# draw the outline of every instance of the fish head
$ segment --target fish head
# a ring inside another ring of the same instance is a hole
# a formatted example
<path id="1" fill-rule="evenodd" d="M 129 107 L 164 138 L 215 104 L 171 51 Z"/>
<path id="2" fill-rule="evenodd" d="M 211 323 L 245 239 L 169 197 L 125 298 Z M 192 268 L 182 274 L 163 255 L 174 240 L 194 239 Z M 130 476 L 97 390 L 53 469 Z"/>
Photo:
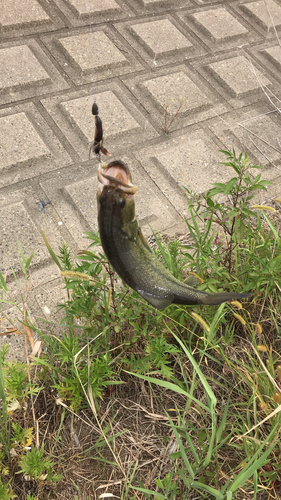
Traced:
<path id="1" fill-rule="evenodd" d="M 134 195 L 138 188 L 132 184 L 132 178 L 128 167 L 121 161 L 112 161 L 104 168 L 99 168 L 98 172 L 99 186 L 97 196 L 99 216 L 102 215 L 116 221 L 116 223 L 123 225 L 135 219 L 135 208 Z"/>

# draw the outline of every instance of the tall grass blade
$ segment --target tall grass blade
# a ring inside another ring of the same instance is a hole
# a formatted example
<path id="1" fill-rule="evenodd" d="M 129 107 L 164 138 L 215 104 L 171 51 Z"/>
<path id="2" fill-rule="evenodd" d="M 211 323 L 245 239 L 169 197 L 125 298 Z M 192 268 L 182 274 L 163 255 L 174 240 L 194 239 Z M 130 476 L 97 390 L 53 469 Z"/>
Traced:
<path id="1" fill-rule="evenodd" d="M 203 409 L 209 413 L 210 413 L 210 409 L 186 391 L 184 390 L 180 387 L 173 383 L 159 379 L 155 379 L 155 378 L 139 374 L 140 373 L 135 373 L 124 370 L 124 372 L 136 377 L 140 378 L 154 384 L 156 384 L 167 389 L 167 390 L 171 390 L 186 397 L 191 399 Z"/>
<path id="2" fill-rule="evenodd" d="M 1 433 L 3 437 L 3 443 L 2 443 L 5 450 L 6 455 L 9 457 L 10 454 L 8 445 L 9 441 L 8 417 L 7 410 L 7 403 L 5 391 L 4 375 L 3 374 L 1 355 L 0 356 L 0 398 L 2 401 L 2 417 L 0 413 L 0 427 Z"/>
<path id="3" fill-rule="evenodd" d="M 41 233 L 48 250 L 52 258 L 61 271 L 63 271 L 61 264 L 58 259 L 51 247 L 42 229 L 41 228 Z"/>
<path id="4" fill-rule="evenodd" d="M 181 452 L 181 458 L 182 458 L 187 469 L 192 479 L 193 479 L 195 475 L 190 463 L 185 452 L 185 448 L 184 447 L 180 436 L 178 432 L 169 415 L 168 413 L 167 415 L 169 419 L 171 428 L 172 428 L 174 433 L 179 447 Z"/>
<path id="5" fill-rule="evenodd" d="M 271 446 L 258 458 L 262 450 L 268 442 L 272 441 L 276 436 L 280 427 L 280 422 L 277 423 L 267 437 L 261 444 L 259 448 L 248 463 L 243 469 L 237 476 L 231 484 L 228 491 L 236 492 L 238 488 L 242 486 L 260 467 L 264 465 L 267 458 L 278 443 L 278 440 L 275 440 Z"/>
<path id="6" fill-rule="evenodd" d="M 0 270 L 0 287 L 2 284 L 2 288 L 3 288 L 5 292 L 8 292 L 8 288 L 7 287 L 6 282 L 3 275 L 2 274 Z"/>

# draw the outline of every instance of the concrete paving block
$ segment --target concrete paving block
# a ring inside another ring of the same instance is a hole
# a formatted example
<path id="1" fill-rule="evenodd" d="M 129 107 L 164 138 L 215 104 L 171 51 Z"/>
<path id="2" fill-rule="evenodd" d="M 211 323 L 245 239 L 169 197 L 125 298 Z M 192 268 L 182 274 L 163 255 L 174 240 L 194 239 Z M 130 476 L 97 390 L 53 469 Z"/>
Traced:
<path id="1" fill-rule="evenodd" d="M 266 68 L 266 74 L 270 75 L 280 82 L 281 80 L 281 49 L 280 45 L 276 41 L 276 39 L 253 46 L 249 48 L 249 52 L 255 59 L 259 60 L 262 65 Z M 273 94 L 279 95 L 280 91 L 280 86 Z"/>
<path id="2" fill-rule="evenodd" d="M 260 88 L 259 79 L 262 85 L 270 85 L 270 81 L 256 69 L 256 72 L 252 71 L 248 60 L 243 56 L 239 56 L 232 58 L 209 64 L 208 67 L 218 80 L 220 84 L 224 86 L 232 95 L 239 97 L 247 94 Z"/>
<path id="3" fill-rule="evenodd" d="M 228 38 L 236 37 L 247 34 L 248 30 L 223 7 L 220 8 L 207 10 L 208 11 L 201 11 L 193 14 L 194 20 L 204 28 L 207 32 L 211 38 L 218 42 L 224 40 Z"/>
<path id="4" fill-rule="evenodd" d="M 50 155 L 50 151 L 40 137 L 25 113 L 21 112 L 16 114 L 7 116 L 0 118 L 1 139 L 0 146 L 0 170 L 5 169 L 13 164 L 24 163 L 32 158 L 37 159 L 43 158 Z"/>
<path id="5" fill-rule="evenodd" d="M 280 71 L 281 67 L 281 48 L 279 44 L 272 47 L 267 48 L 264 52 L 268 57 L 269 60 L 273 62 L 273 64 L 277 66 Z"/>
<path id="6" fill-rule="evenodd" d="M 214 3 L 214 0 L 194 0 L 195 4 L 201 6 L 207 6 Z M 232 0 L 224 0 L 224 2 L 222 3 L 226 4 L 232 2 Z"/>
<path id="7" fill-rule="evenodd" d="M 247 3 L 243 4 L 240 8 L 244 11 L 244 13 L 260 27 L 262 28 L 263 32 L 273 35 L 274 33 L 274 27 L 278 30 L 281 26 L 281 6 L 279 2 L 274 0 L 266 0 L 266 2 L 260 0 Z"/>
<path id="8" fill-rule="evenodd" d="M 204 50 L 190 34 L 189 32 L 184 32 L 181 26 L 176 23 L 175 19 L 168 15 L 164 18 L 160 16 L 151 22 L 151 18 L 143 18 L 139 24 L 134 21 L 130 21 L 122 23 L 116 23 L 115 26 L 118 30 L 131 45 L 152 68 L 192 58 L 196 54 L 205 54 Z"/>
<path id="9" fill-rule="evenodd" d="M 177 9 L 181 8 L 185 8 L 192 7 L 192 3 L 191 0 L 128 0 L 129 3 L 138 13 L 147 14 L 148 12 L 153 13 L 167 12 L 175 8 Z"/>
<path id="10" fill-rule="evenodd" d="M 18 43 L 12 47 L 11 44 L 3 44 L 0 50 L 0 104 L 4 104 L 16 101 L 20 98 L 22 99 L 44 94 L 69 87 L 39 46 L 34 40 L 30 39 L 25 43 Z"/>
<path id="11" fill-rule="evenodd" d="M 235 50 L 235 53 L 230 55 L 219 55 L 215 58 L 207 58 L 199 62 L 197 61 L 192 64 L 197 70 L 228 102 L 233 108 L 240 108 L 244 106 L 249 105 L 262 99 L 264 96 L 262 85 L 267 85 L 274 92 L 276 89 L 276 83 L 274 78 L 269 79 L 269 75 L 265 75 L 265 71 L 259 67 L 257 62 L 252 60 L 249 56 L 241 51 L 239 56 Z"/>
<path id="12" fill-rule="evenodd" d="M 165 108 L 167 105 L 166 127 L 169 126 L 169 131 L 175 130 L 194 123 L 204 120 L 217 114 L 223 113 L 227 110 L 227 106 L 219 102 L 217 94 L 215 94 L 205 85 L 185 65 L 173 67 L 173 71 L 165 69 L 157 70 L 153 79 L 151 73 L 131 78 L 125 78 L 124 82 L 146 109 L 152 117 L 154 117 L 160 127 L 165 129 Z M 170 127 L 169 125 L 172 120 L 177 112 L 177 115 Z"/>
<path id="13" fill-rule="evenodd" d="M 57 14 L 56 9 L 46 0 L 41 0 L 40 4 L 37 0 L 13 0 L 13 3 L 9 0 L 2 0 L 1 3 L 0 19 L 1 35 L 2 39 L 14 37 L 18 37 L 24 35 L 28 35 L 42 31 L 52 31 L 64 27 L 64 23 Z"/>
<path id="14" fill-rule="evenodd" d="M 106 137 L 110 137 L 133 131 L 140 129 L 140 126 L 137 122 L 121 103 L 113 92 L 109 91 L 98 94 L 96 99 L 100 110 L 101 110 L 104 130 L 106 134 Z M 94 100 L 89 96 L 87 96 L 62 103 L 61 106 L 65 115 L 73 121 L 73 125 L 77 127 L 78 134 L 82 133 L 89 143 L 92 139 L 93 141 L 94 123 L 93 117 L 89 115 L 87 122 L 85 118 L 86 111 L 91 109 L 91 105 Z M 107 108 L 107 114 L 102 113 Z"/>
<path id="15" fill-rule="evenodd" d="M 95 94 L 91 86 L 81 91 L 68 93 L 54 98 L 43 100 L 42 103 L 83 160 L 89 160 L 89 146 L 94 141 L 95 123 L 91 110 L 93 102 L 97 102 L 104 129 L 104 144 L 107 150 L 113 154 L 117 154 L 120 149 L 126 151 L 133 147 L 156 137 L 159 135 L 143 115 L 132 102 L 130 94 L 126 88 L 119 82 L 114 82 L 95 88 Z"/>
<path id="16" fill-rule="evenodd" d="M 46 213 L 40 211 L 37 204 L 39 200 L 31 187 L 16 189 L 8 188 L 0 191 L 0 239 L 1 243 L 0 248 L 0 269 L 3 274 L 11 278 L 12 274 L 11 266 L 19 275 L 23 275 L 20 263 L 20 251 L 17 238 L 21 245 L 25 258 L 28 258 L 34 249 L 34 252 L 32 260 L 31 269 L 41 267 L 48 263 L 51 259 L 48 251 L 40 232 L 41 227 L 55 252 L 62 241 L 59 230 L 50 216 Z"/>
<path id="17" fill-rule="evenodd" d="M 114 0 L 66 0 L 69 5 L 79 17 L 82 16 L 88 16 L 93 13 L 95 14 L 101 12 L 108 13 L 112 11 L 121 11 L 120 5 Z"/>
<path id="18" fill-rule="evenodd" d="M 110 66 L 115 67 L 126 65 L 126 59 L 123 54 L 119 51 L 106 35 L 101 31 L 96 31 L 90 38 L 89 33 L 58 39 L 67 54 L 74 63 L 78 65 L 81 70 L 82 74 L 86 74 L 92 70 L 97 71 L 104 69 L 108 69 Z"/>
<path id="19" fill-rule="evenodd" d="M 24 86 L 32 86 L 34 83 L 42 86 L 50 83 L 51 79 L 32 52 L 25 44 L 21 46 L 11 47 L 4 48 L 0 50 L 0 86 L 3 93 L 8 92 L 12 89 L 17 90 Z"/>
<path id="20" fill-rule="evenodd" d="M 42 37 L 42 40 L 52 53 L 68 76 L 78 85 L 93 82 L 110 78 L 142 69 L 141 65 L 107 25 L 100 29 L 81 28 L 78 35 L 77 30 L 72 34 L 68 31 L 61 35 Z"/>
<path id="21" fill-rule="evenodd" d="M 195 109 L 199 110 L 210 106 L 212 101 L 202 92 L 200 90 L 184 72 L 178 72 L 170 75 L 162 76 L 148 80 L 141 85 L 151 94 L 154 99 L 162 109 L 165 105 L 169 105 L 167 110 L 170 117 L 174 115 L 177 111 L 180 104 L 181 106 L 179 113 L 180 115 L 185 114 L 185 115 Z"/>
<path id="22" fill-rule="evenodd" d="M 280 161 L 281 145 L 279 140 L 280 132 L 280 116 L 278 111 L 273 111 L 269 104 L 264 103 L 253 107 L 245 108 L 242 112 L 229 114 L 221 119 L 215 119 L 209 122 L 209 127 L 212 131 L 225 146 L 224 148 L 229 150 L 234 148 L 237 153 L 246 151 L 249 155 L 252 162 L 260 165 L 264 168 L 269 180 L 276 177 L 274 172 L 276 168 L 280 169 Z"/>
<path id="23" fill-rule="evenodd" d="M 171 55 L 180 51 L 185 51 L 192 46 L 191 42 L 173 25 L 169 19 L 164 19 L 145 23 L 135 24 L 131 26 L 132 31 L 136 34 L 140 42 L 154 59 L 160 58 L 164 55 Z"/>
<path id="24" fill-rule="evenodd" d="M 12 26 L 16 24 L 20 25 L 23 24 L 36 22 L 39 23 L 49 20 L 49 16 L 36 0 L 14 0 L 13 5 L 7 0 L 2 0 L 0 15 L 0 23 L 3 27 Z"/>
<path id="25" fill-rule="evenodd" d="M 51 200 L 52 204 L 58 214 L 60 221 L 68 230 L 72 238 L 72 250 L 75 255 L 79 249 L 86 249 L 89 245 L 89 240 L 87 240 L 84 233 L 88 231 L 96 232 L 98 229 L 97 222 L 96 195 L 98 186 L 97 175 L 97 160 L 92 165 L 78 169 L 77 167 L 67 171 L 67 173 L 61 172 L 54 177 L 41 182 L 41 186 L 45 193 L 47 198 Z"/>
<path id="26" fill-rule="evenodd" d="M 57 5 L 69 20 L 73 26 L 93 25 L 114 20 L 125 19 L 131 16 L 134 16 L 133 12 L 128 7 L 122 0 L 54 0 Z"/>
<path id="27" fill-rule="evenodd" d="M 0 188 L 6 185 L 10 185 L 19 181 L 37 176 L 41 173 L 54 169 L 59 165 L 64 165 L 72 162 L 70 157 L 35 107 L 33 103 L 27 103 L 20 106 L 0 110 Z"/>
<path id="28" fill-rule="evenodd" d="M 213 182 L 224 182 L 229 180 L 229 170 L 225 167 L 219 164 L 222 156 L 219 152 L 220 147 L 208 136 L 205 130 L 201 129 L 197 129 L 179 137 L 169 139 L 160 145 L 148 148 L 146 151 L 140 151 L 135 154 L 145 169 L 162 192 L 181 215 L 187 216 L 187 205 L 184 187 L 198 194 L 202 193 L 211 188 Z"/>
<path id="29" fill-rule="evenodd" d="M 248 44 L 259 40 L 259 36 L 245 20 L 238 14 L 231 11 L 227 5 L 224 6 L 219 5 L 199 9 L 196 12 L 180 11 L 177 14 L 181 20 L 187 24 L 187 25 L 214 53 L 231 48 Z"/>

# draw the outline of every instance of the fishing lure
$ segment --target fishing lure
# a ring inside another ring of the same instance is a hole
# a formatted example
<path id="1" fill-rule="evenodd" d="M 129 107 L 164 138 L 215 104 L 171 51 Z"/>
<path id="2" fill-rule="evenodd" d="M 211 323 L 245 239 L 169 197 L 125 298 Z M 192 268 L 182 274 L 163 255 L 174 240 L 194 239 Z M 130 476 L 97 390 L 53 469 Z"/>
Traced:
<path id="1" fill-rule="evenodd" d="M 92 113 L 95 117 L 95 135 L 94 142 L 91 144 L 89 152 L 89 160 L 92 150 L 100 159 L 100 153 L 102 153 L 107 156 L 111 156 L 108 152 L 103 146 L 103 130 L 102 121 L 99 115 L 99 111 L 98 107 L 96 103 L 94 103 L 92 107 Z"/>

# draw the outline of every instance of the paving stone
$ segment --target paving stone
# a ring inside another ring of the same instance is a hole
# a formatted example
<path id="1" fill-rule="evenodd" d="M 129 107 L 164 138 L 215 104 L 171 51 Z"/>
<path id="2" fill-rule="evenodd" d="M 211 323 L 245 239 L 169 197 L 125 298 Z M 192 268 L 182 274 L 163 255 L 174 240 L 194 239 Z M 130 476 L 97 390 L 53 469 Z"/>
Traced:
<path id="1" fill-rule="evenodd" d="M 67 2 L 74 10 L 80 17 L 84 15 L 89 16 L 89 14 L 103 12 L 117 11 L 121 11 L 121 8 L 115 0 L 67 0 Z"/>
<path id="2" fill-rule="evenodd" d="M 28 103 L 21 106 L 10 108 L 0 110 L 0 187 L 37 176 L 48 171 L 71 162 L 71 158 L 45 122 L 40 114 L 32 103 Z"/>
<path id="3" fill-rule="evenodd" d="M 45 94 L 55 90 L 58 90 L 69 87 L 51 63 L 42 50 L 34 40 L 29 40 L 28 43 L 14 46 L 7 45 L 0 49 L 0 104 L 10 103 L 20 98 L 26 98 L 41 94 Z"/>
<path id="4" fill-rule="evenodd" d="M 192 6 L 191 0 L 128 0 L 129 4 L 137 10 L 137 12 L 147 14 L 148 11 L 152 13 L 163 12 L 167 13 L 169 9 L 170 10 L 174 8 L 186 8 Z"/>
<path id="5" fill-rule="evenodd" d="M 279 69 L 280 71 L 281 65 L 281 49 L 280 45 L 275 45 L 275 46 L 265 49 L 265 53 L 268 57 Z"/>
<path id="6" fill-rule="evenodd" d="M 214 3 L 214 0 L 194 0 L 196 4 L 201 5 L 199 6 L 204 5 L 202 6 L 212 4 Z M 233 1 L 232 0 L 224 0 L 224 3 L 228 3 Z"/>
<path id="7" fill-rule="evenodd" d="M 248 32 L 246 28 L 237 20 L 224 8 L 219 8 L 210 10 L 198 12 L 193 14 L 193 18 L 200 24 L 215 41 L 221 41 L 227 38 L 235 37 L 243 35 Z"/>
<path id="8" fill-rule="evenodd" d="M 61 240 L 60 233 L 49 215 L 38 210 L 36 196 L 34 192 L 30 187 L 22 190 L 8 190 L 0 191 L 0 239 L 1 243 L 0 248 L 0 269 L 3 274 L 12 275 L 11 266 L 17 272 L 21 272 L 20 259 L 19 261 L 20 252 L 17 240 L 19 240 L 26 259 L 34 249 L 32 261 L 32 267 L 37 267 L 46 264 L 50 259 L 49 253 L 44 242 L 39 228 L 42 228 L 47 238 L 57 252 Z"/>
<path id="9" fill-rule="evenodd" d="M 36 0 L 13 0 L 13 6 L 9 0 L 2 0 L 1 6 L 0 17 L 0 24 L 5 27 L 12 26 L 16 24 L 20 25 L 26 23 L 40 22 L 44 21 L 49 20 L 49 16 Z"/>
<path id="10" fill-rule="evenodd" d="M 249 155 L 252 162 L 264 167 L 268 180 L 274 179 L 276 176 L 274 169 L 280 170 L 280 159 L 281 147 L 279 139 L 280 123 L 279 124 L 280 116 L 278 110 L 272 111 L 270 104 L 264 103 L 263 104 L 248 108 L 233 114 L 229 114 L 222 119 L 215 119 L 209 122 L 209 126 L 212 131 L 224 145 L 224 149 L 235 149 L 237 153 L 245 150 Z"/>
<path id="11" fill-rule="evenodd" d="M 245 21 L 244 17 L 236 13 L 230 12 L 227 6 L 223 7 L 219 5 L 207 8 L 203 10 L 201 9 L 191 13 L 188 11 L 178 12 L 177 14 L 182 21 L 207 45 L 210 50 L 215 53 L 227 49 L 252 43 L 259 40 L 259 35 L 255 32 L 250 24 Z"/>
<path id="12" fill-rule="evenodd" d="M 254 73 L 249 71 L 249 63 L 244 56 L 238 56 L 233 58 L 224 60 L 216 63 L 209 64 L 210 69 L 220 81 L 233 95 L 237 96 L 244 95 L 252 91 L 260 88 L 260 84 L 258 80 L 260 80 L 262 85 L 270 85 L 270 81 L 258 71 L 256 70 L 257 78 L 254 78 Z"/>
<path id="13" fill-rule="evenodd" d="M 279 81 L 278 87 L 273 90 L 271 86 L 271 91 L 280 98 L 280 92 L 281 70 L 281 47 L 276 43 L 276 39 L 271 40 L 264 43 L 254 45 L 249 48 L 249 52 L 250 56 L 259 61 L 261 65 L 265 68 L 266 75 L 272 79 Z"/>
<path id="14" fill-rule="evenodd" d="M 106 69 L 112 66 L 114 67 L 126 64 L 126 59 L 122 54 L 102 31 L 97 31 L 91 36 L 87 33 L 80 35 L 58 39 L 70 58 L 78 65 L 83 73 L 92 72 L 92 70 L 97 71 L 101 69 Z"/>
<path id="15" fill-rule="evenodd" d="M 2 242 L 0 251 L 1 255 L 1 270 L 2 274 L 11 273 L 11 265 L 15 271 L 20 271 L 19 252 L 17 241 L 17 236 L 19 239 L 26 259 L 34 249 L 34 255 L 32 261 L 34 265 L 42 264 L 48 257 L 48 252 L 47 248 L 43 246 L 43 241 L 39 231 L 29 215 L 25 207 L 22 203 L 15 203 L 14 205 L 1 208 L 0 217 L 0 233 Z"/>
<path id="16" fill-rule="evenodd" d="M 94 165 L 79 169 L 75 169 L 66 173 L 61 172 L 53 178 L 43 181 L 41 185 L 46 194 L 46 197 L 52 201 L 52 205 L 55 209 L 60 219 L 61 223 L 65 225 L 71 236 L 73 242 L 72 249 L 75 254 L 77 253 L 77 244 L 79 249 L 86 249 L 89 245 L 89 240 L 87 240 L 84 233 L 89 230 L 95 232 L 98 230 L 97 223 L 96 197 L 98 185 L 97 178 L 97 161 Z"/>
<path id="17" fill-rule="evenodd" d="M 183 34 L 181 26 L 176 27 L 176 21 L 168 15 L 166 18 L 159 18 L 153 21 L 149 17 L 146 21 L 145 17 L 140 24 L 134 21 L 130 21 L 125 23 L 119 23 L 115 25 L 116 29 L 126 38 L 131 45 L 143 58 L 151 67 L 160 66 L 164 64 L 175 63 L 184 59 L 188 59 L 192 57 L 197 53 L 204 54 L 205 52 L 192 37 L 189 32 Z"/>
<path id="18" fill-rule="evenodd" d="M 127 5 L 121 0 L 55 0 L 58 6 L 71 22 L 73 26 L 93 25 L 112 20 L 124 19 L 134 15 Z"/>
<path id="19" fill-rule="evenodd" d="M 246 14 L 255 21 L 258 25 L 262 27 L 264 31 L 274 33 L 274 26 L 278 29 L 281 25 L 281 6 L 278 1 L 270 0 L 262 1 L 264 0 L 256 1 L 244 4 L 241 7 Z"/>
<path id="20" fill-rule="evenodd" d="M 226 111 L 227 107 L 220 103 L 216 95 L 210 92 L 209 88 L 205 85 L 193 74 L 188 70 L 186 66 L 182 65 L 173 68 L 173 72 L 161 69 L 155 73 L 160 76 L 151 77 L 151 73 L 133 78 L 124 79 L 124 82 L 148 111 L 150 115 L 154 117 L 160 127 L 165 127 L 165 109 L 167 106 L 166 126 L 169 126 L 169 132 L 187 125 L 201 121 L 215 115 Z M 177 115 L 171 125 L 170 124 L 176 113 Z"/>
<path id="21" fill-rule="evenodd" d="M 218 90 L 223 97 L 227 100 L 229 104 L 235 108 L 239 108 L 253 103 L 261 99 L 264 95 L 262 85 L 268 86 L 274 93 L 276 90 L 276 82 L 274 78 L 268 79 L 263 70 L 259 68 L 256 62 L 252 62 L 251 58 L 247 54 L 247 58 L 242 51 L 240 55 L 225 58 L 225 54 L 214 58 L 210 58 L 200 61 L 196 61 L 192 64 L 199 72 L 214 88 Z"/>
<path id="22" fill-rule="evenodd" d="M 140 129 L 140 126 L 132 116 L 121 103 L 113 92 L 109 91 L 106 91 L 97 95 L 97 100 L 99 108 L 102 110 L 107 107 L 108 111 L 108 116 L 103 114 L 103 125 L 106 132 L 106 136 L 109 137 Z M 89 115 L 87 122 L 85 119 L 85 113 L 91 109 L 91 105 L 93 101 L 93 97 L 87 96 L 62 103 L 61 106 L 67 116 L 77 128 L 77 132 L 82 134 L 90 143 L 93 139 L 93 117 Z M 111 117 L 115 115 L 119 119 Z"/>
<path id="23" fill-rule="evenodd" d="M 184 187 L 198 194 L 204 192 L 212 187 L 212 183 L 217 182 L 224 182 L 230 179 L 229 171 L 225 166 L 218 164 L 221 159 L 220 148 L 207 136 L 206 131 L 202 129 L 198 129 L 180 137 L 168 140 L 160 145 L 148 148 L 135 154 L 145 169 L 162 192 L 181 215 L 187 215 L 187 203 L 184 194 L 185 192 Z"/>
<path id="24" fill-rule="evenodd" d="M 36 0 L 13 0 L 13 3 L 9 0 L 2 0 L 1 5 L 0 17 L 1 37 L 6 38 L 13 36 L 25 35 L 42 31 L 51 31 L 55 29 L 62 28 L 64 25 L 63 21 L 59 18 L 52 5 L 51 6 L 47 0 L 41 0 L 42 5 Z"/>
<path id="25" fill-rule="evenodd" d="M 211 103 L 210 99 L 202 92 L 200 90 L 184 72 L 180 72 L 148 80 L 142 84 L 150 93 L 155 100 L 162 108 L 169 103 L 169 107 L 168 109 L 169 115 L 174 115 L 177 111 L 181 103 L 180 114 L 186 114 L 194 109 L 205 107 L 210 105 Z"/>
<path id="26" fill-rule="evenodd" d="M 193 45 L 188 40 L 168 19 L 163 19 L 156 21 L 132 25 L 132 30 L 138 37 L 141 43 L 144 44 L 150 55 L 156 59 L 167 54 L 172 54 L 176 52 L 185 50 Z"/>
<path id="27" fill-rule="evenodd" d="M 0 140 L 0 171 L 12 165 L 23 163 L 34 158 L 37 159 L 50 155 L 50 151 L 40 137 L 32 124 L 26 115 L 23 112 L 12 115 L 10 115 L 0 118 L 1 137 Z"/>
<path id="28" fill-rule="evenodd" d="M 6 92 L 12 89 L 18 90 L 23 86 L 35 84 L 40 85 L 44 85 L 51 81 L 49 76 L 31 51 L 26 45 L 19 46 L 6 48 L 0 50 L 0 85 L 2 92 Z"/>
<path id="29" fill-rule="evenodd" d="M 132 102 L 131 97 L 126 88 L 117 81 L 108 85 L 100 87 L 100 92 L 97 86 L 95 96 L 91 87 L 80 92 L 75 92 L 41 101 L 56 122 L 61 131 L 63 132 L 82 159 L 89 160 L 89 147 L 94 139 L 95 123 L 91 110 L 94 99 L 97 102 L 103 124 L 104 134 L 104 144 L 108 151 L 115 155 L 119 153 L 120 148 L 126 151 L 135 144 L 140 144 L 158 136 L 157 133 Z"/>
<path id="30" fill-rule="evenodd" d="M 141 65 L 124 45 L 108 27 L 104 26 L 102 30 L 97 30 L 81 29 L 81 33 L 70 35 L 69 31 L 62 36 L 42 37 L 42 39 L 69 77 L 78 85 L 105 79 L 142 69 Z"/>

